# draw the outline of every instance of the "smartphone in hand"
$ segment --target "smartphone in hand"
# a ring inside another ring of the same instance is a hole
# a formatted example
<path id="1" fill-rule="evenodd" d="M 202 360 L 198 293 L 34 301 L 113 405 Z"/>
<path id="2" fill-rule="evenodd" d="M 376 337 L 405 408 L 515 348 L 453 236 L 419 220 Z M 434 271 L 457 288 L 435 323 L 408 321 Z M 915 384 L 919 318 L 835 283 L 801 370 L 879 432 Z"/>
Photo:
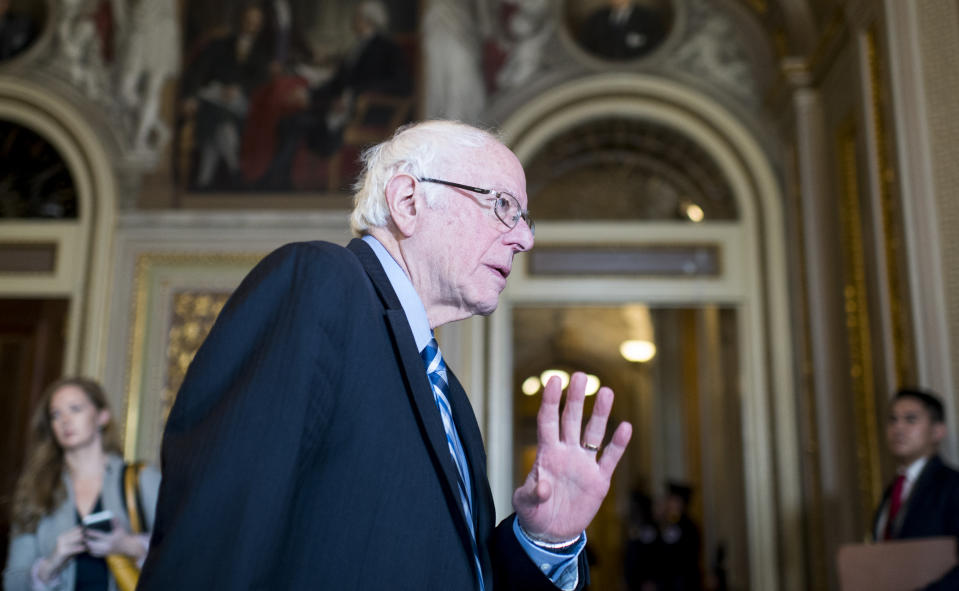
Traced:
<path id="1" fill-rule="evenodd" d="M 84 529 L 99 530 L 97 531 L 108 532 L 112 531 L 112 527 L 113 513 L 107 509 L 96 513 L 92 513 L 83 518 L 82 523 Z"/>

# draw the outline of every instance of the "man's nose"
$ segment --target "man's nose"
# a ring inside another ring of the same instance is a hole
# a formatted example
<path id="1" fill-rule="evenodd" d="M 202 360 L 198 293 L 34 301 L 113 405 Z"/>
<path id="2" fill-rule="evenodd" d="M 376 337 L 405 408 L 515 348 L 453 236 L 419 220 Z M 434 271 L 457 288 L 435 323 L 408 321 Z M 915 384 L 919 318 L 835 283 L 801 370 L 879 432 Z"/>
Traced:
<path id="1" fill-rule="evenodd" d="M 507 241 L 518 251 L 528 251 L 532 249 L 534 242 L 534 236 L 532 231 L 526 221 L 521 219 L 507 234 Z"/>

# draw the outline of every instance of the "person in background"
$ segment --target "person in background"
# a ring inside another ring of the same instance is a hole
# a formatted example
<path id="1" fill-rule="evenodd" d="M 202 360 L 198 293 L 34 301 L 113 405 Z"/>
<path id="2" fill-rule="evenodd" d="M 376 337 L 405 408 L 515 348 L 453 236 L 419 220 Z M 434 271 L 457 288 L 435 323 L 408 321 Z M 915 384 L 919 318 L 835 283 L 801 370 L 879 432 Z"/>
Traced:
<path id="1" fill-rule="evenodd" d="M 940 444 L 946 435 L 943 403 L 934 393 L 916 389 L 899 389 L 891 401 L 886 431 L 887 446 L 896 464 L 896 476 L 886 489 L 875 515 L 873 526 L 874 539 L 879 541 L 944 536 L 959 537 L 959 472 L 945 464 L 938 454 Z M 928 586 L 927 590 L 959 590 L 959 567 L 954 567 L 939 580 Z"/>
<path id="2" fill-rule="evenodd" d="M 636 489 L 631 493 L 629 519 L 627 525 L 626 540 L 624 556 L 624 573 L 628 591 L 657 591 L 662 557 L 662 542 L 659 530 L 653 516 L 652 498 L 640 489 Z"/>
<path id="3" fill-rule="evenodd" d="M 15 491 L 12 538 L 3 579 L 6 591 L 46 590 L 116 590 L 117 586 L 105 559 L 109 555 L 125 556 L 141 564 L 148 550 L 148 532 L 152 522 L 161 475 L 155 468 L 146 467 L 139 471 L 138 493 L 147 532 L 132 535 L 122 484 L 124 466 L 106 397 L 99 384 L 87 378 L 73 377 L 59 380 L 46 388 L 32 422 L 32 450 Z M 107 532 L 81 526 L 83 517 L 109 510 L 113 516 Z"/>
<path id="4" fill-rule="evenodd" d="M 662 561 L 660 568 L 660 584 L 658 588 L 662 591 L 698 591 L 702 587 L 700 535 L 699 529 L 688 514 L 688 509 L 693 489 L 684 483 L 668 482 L 666 496 L 663 503 L 660 526 L 660 534 L 662 541 L 661 551 Z"/>

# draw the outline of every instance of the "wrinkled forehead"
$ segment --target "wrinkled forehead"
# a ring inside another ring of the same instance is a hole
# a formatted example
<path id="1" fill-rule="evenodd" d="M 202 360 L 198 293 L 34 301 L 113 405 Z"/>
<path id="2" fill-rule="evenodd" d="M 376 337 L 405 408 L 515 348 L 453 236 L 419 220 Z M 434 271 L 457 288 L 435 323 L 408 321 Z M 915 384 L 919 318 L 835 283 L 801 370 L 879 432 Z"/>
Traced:
<path id="1" fill-rule="evenodd" d="M 445 168 L 437 174 L 446 174 L 450 180 L 480 187 L 509 192 L 513 195 L 525 206 L 527 200 L 525 172 L 519 160 L 509 148 L 498 142 L 491 141 L 474 148 L 467 148 L 454 155 L 445 155 L 439 159 L 440 165 Z"/>

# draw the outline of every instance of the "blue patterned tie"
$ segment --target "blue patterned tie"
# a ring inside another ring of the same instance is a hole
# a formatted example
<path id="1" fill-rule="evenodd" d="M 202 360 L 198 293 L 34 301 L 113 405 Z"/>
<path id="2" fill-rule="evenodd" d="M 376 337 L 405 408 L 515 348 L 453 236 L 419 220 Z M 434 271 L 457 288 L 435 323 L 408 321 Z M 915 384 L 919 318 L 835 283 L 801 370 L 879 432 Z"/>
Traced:
<path id="1" fill-rule="evenodd" d="M 436 404 L 442 420 L 450 453 L 457 468 L 460 501 L 467 520 L 478 579 L 478 589 L 484 589 L 482 571 L 480 565 L 472 516 L 472 505 L 471 484 L 467 460 L 453 420 L 451 408 L 447 395 L 449 390 L 446 366 L 434 337 L 420 353 L 424 361 Z"/>

